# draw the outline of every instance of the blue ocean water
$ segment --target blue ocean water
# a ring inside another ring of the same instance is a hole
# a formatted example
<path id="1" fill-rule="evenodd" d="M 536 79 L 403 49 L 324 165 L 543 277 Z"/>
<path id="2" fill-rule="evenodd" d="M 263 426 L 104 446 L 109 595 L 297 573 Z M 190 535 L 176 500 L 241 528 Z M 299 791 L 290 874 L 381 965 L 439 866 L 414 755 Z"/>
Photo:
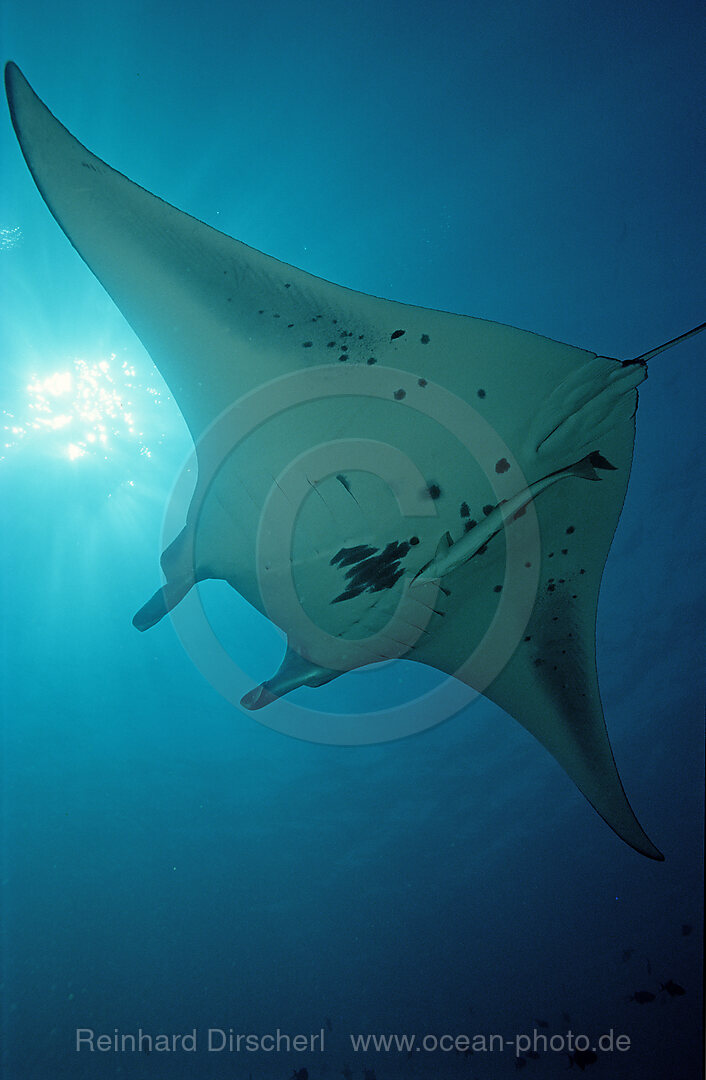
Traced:
<path id="1" fill-rule="evenodd" d="M 123 1077 L 289 1080 L 292 1074 L 382 1080 L 512 1076 L 519 1062 L 513 1045 L 476 1052 L 354 1050 L 351 1034 L 477 1035 L 626 1036 L 630 1049 L 603 1049 L 585 1071 L 616 1080 L 701 1076 L 703 808 L 703 337 L 655 358 L 640 394 L 633 474 L 601 588 L 597 663 L 610 736 L 629 799 L 667 861 L 644 860 L 614 836 L 543 749 L 496 707 L 481 701 L 416 737 L 374 746 L 329 746 L 288 738 L 224 701 L 192 665 L 168 620 L 139 636 L 130 618 L 157 586 L 164 507 L 191 445 L 186 427 L 144 350 L 50 217 L 26 170 L 7 116 L 0 126 L 3 458 L 2 663 L 2 1075 L 10 1080 Z M 95 152 L 152 192 L 254 247 L 325 278 L 376 295 L 493 319 L 613 356 L 633 357 L 703 321 L 704 181 L 704 17 L 696 2 L 442 4 L 273 2 L 266 5 L 21 3 L 9 1 L 0 15 L 3 58 L 16 60 L 53 111 Z M 276 670 L 282 650 L 279 634 L 220 585 L 204 588 L 229 647 L 255 683 Z M 428 674 L 400 664 L 333 683 L 348 709 L 389 705 L 427 685 Z M 324 1033 L 324 1051 L 207 1051 L 208 1028 L 241 1033 Z M 102 1033 L 197 1033 L 198 1050 L 76 1050 L 77 1028 Z M 564 1042 L 543 1050 L 538 1059 L 523 1057 L 528 1075 L 559 1076 L 569 1066 Z M 658 990 L 670 978 L 687 991 L 682 997 Z"/>

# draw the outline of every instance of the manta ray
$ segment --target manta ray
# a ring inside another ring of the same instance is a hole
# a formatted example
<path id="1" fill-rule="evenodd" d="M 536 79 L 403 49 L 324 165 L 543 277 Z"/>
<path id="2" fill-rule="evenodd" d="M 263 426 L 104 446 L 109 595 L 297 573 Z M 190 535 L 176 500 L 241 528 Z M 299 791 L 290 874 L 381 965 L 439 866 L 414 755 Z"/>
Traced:
<path id="1" fill-rule="evenodd" d="M 639 825 L 624 793 L 607 736 L 596 671 L 595 625 L 602 573 L 625 498 L 633 455 L 637 396 L 649 358 L 703 329 L 703 325 L 632 360 L 618 360 L 498 323 L 377 298 L 325 281 L 230 238 L 147 192 L 91 153 L 50 113 L 14 63 L 6 65 L 6 87 L 12 120 L 26 163 L 52 215 L 141 339 L 183 414 L 197 449 L 198 477 L 183 529 L 161 556 L 165 582 L 133 618 L 138 631 L 153 627 L 199 580 L 223 579 L 288 633 L 288 645 L 280 670 L 242 698 L 243 708 L 257 710 L 299 686 L 321 686 L 351 669 L 402 656 L 454 676 L 501 706 L 545 746 L 612 829 L 634 849 L 655 860 L 664 858 Z"/>

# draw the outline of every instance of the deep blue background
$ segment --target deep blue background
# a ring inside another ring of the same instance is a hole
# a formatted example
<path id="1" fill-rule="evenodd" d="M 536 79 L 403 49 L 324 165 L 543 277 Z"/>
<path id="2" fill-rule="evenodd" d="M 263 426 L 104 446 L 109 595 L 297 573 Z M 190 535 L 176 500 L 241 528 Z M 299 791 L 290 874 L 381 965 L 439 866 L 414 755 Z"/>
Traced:
<path id="1" fill-rule="evenodd" d="M 639 857 L 610 832 L 545 752 L 501 711 L 483 703 L 417 738 L 370 748 L 332 748 L 288 740 L 221 700 L 187 660 L 167 620 L 144 637 L 131 629 L 130 617 L 156 586 L 162 510 L 190 443 L 183 423 L 140 345 L 51 219 L 31 182 L 7 118 L 0 126 L 0 227 L 18 241 L 1 247 L 0 408 L 23 413 L 30 376 L 68 369 L 72 358 L 116 355 L 137 365 L 139 385 L 163 387 L 159 404 L 138 386 L 134 400 L 150 459 L 123 437 L 104 459 L 61 457 L 58 440 L 28 436 L 1 461 L 3 666 L 2 1063 L 7 1080 L 124 1077 L 284 1078 L 306 1064 L 312 1079 L 375 1067 L 378 1079 L 514 1076 L 512 1055 L 356 1058 L 345 1045 L 348 1031 L 517 1032 L 546 1019 L 549 1032 L 575 1031 L 628 1033 L 634 1046 L 589 1068 L 597 1077 L 690 1080 L 700 1074 L 702 807 L 703 424 L 704 338 L 698 338 L 654 360 L 640 398 L 634 474 L 603 582 L 598 627 L 599 670 L 609 729 L 626 790 L 649 834 L 668 856 L 663 865 Z M 496 319 L 606 354 L 632 357 L 703 321 L 705 28 L 702 4 L 669 0 L 440 4 L 374 0 L 252 4 L 126 2 L 113 6 L 8 0 L 0 18 L 2 54 L 17 61 L 51 109 L 96 153 L 152 191 L 230 234 L 316 274 L 376 295 Z M 215 1026 L 255 1032 L 319 1030 L 328 1017 L 332 1027 L 325 1056 L 75 1055 L 73 1029 L 177 1031 Z M 272 674 L 281 652 L 278 636 L 233 597 L 223 597 L 255 680 Z M 626 997 L 672 977 L 687 989 L 686 997 L 639 1006 Z M 528 1074 L 563 1076 L 568 1059 L 558 1054 L 527 1063 Z"/>

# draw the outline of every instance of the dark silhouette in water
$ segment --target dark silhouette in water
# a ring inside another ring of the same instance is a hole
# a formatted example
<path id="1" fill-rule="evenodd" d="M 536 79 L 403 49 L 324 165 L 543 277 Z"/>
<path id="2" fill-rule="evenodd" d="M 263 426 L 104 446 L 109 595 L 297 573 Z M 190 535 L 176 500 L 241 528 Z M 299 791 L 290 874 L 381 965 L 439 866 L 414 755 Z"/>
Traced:
<path id="1" fill-rule="evenodd" d="M 672 997 L 681 996 L 685 995 L 686 991 L 683 987 L 670 979 L 668 981 L 660 986 L 660 991 L 664 991 Z"/>
<path id="2" fill-rule="evenodd" d="M 584 1050 L 578 1049 L 572 1054 L 568 1054 L 571 1068 L 574 1064 L 583 1071 L 587 1066 L 596 1063 L 597 1059 L 597 1055 L 595 1051 L 588 1049 Z"/>
<path id="3" fill-rule="evenodd" d="M 640 1004 L 650 1003 L 655 1000 L 656 995 L 649 991 L 641 990 L 636 992 L 627 999 L 629 1001 L 633 1001 Z"/>

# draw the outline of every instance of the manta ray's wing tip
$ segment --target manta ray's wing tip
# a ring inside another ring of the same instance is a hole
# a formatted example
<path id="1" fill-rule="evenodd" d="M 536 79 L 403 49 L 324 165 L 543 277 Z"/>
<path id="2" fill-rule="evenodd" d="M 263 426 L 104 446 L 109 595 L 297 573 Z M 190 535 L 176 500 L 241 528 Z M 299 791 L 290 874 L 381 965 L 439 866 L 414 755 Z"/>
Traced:
<path id="1" fill-rule="evenodd" d="M 40 108 L 40 113 L 48 111 L 38 97 L 21 70 L 15 62 L 7 60 L 4 70 L 4 77 L 5 89 L 11 121 L 23 153 L 26 158 L 26 146 L 23 133 L 23 119 L 27 119 L 25 111 L 39 104 Z M 34 177 L 34 173 L 28 160 L 28 166 Z"/>
<path id="2" fill-rule="evenodd" d="M 600 815 L 613 830 L 625 843 L 639 854 L 658 862 L 665 862 L 665 856 L 653 843 L 639 823 L 626 799 L 625 798 L 628 820 L 620 822 L 597 810 Z M 593 804 L 595 809 L 599 809 Z"/>
<path id="3" fill-rule="evenodd" d="M 625 841 L 631 848 L 639 854 L 657 862 L 661 862 L 665 861 L 665 856 L 652 842 L 642 829 L 640 831 L 642 835 L 638 838 L 627 835 L 622 831 L 616 830 L 612 824 L 611 827 L 621 839 Z"/>
<path id="4" fill-rule="evenodd" d="M 658 862 L 662 862 L 665 861 L 665 856 L 646 836 L 647 844 L 635 849 L 641 854 Z"/>
<path id="5" fill-rule="evenodd" d="M 11 102 L 13 90 L 16 89 L 17 85 L 22 82 L 27 82 L 19 66 L 13 60 L 8 60 L 5 65 L 4 70 L 5 87 L 8 99 Z"/>
<path id="6" fill-rule="evenodd" d="M 7 100 L 11 111 L 12 111 L 12 103 L 13 87 L 17 77 L 21 71 L 13 61 L 7 61 L 4 67 L 4 82 Z"/>

